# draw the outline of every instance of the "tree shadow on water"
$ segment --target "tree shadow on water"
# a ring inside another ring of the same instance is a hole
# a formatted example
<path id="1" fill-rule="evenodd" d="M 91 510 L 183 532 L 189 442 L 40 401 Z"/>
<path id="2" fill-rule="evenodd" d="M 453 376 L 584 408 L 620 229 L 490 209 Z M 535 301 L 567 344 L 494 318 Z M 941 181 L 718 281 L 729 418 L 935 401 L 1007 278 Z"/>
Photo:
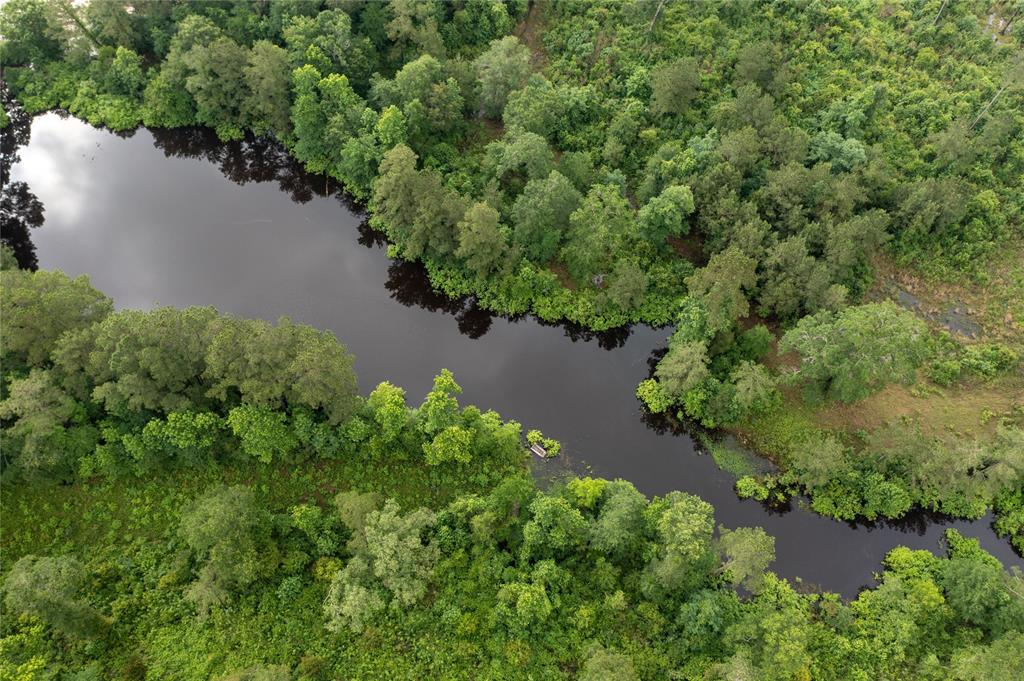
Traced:
<path id="1" fill-rule="evenodd" d="M 248 135 L 242 140 L 222 142 L 211 129 L 196 127 L 171 129 L 150 129 L 154 145 L 168 157 L 188 158 L 207 161 L 216 166 L 225 177 L 237 184 L 276 182 L 281 190 L 297 203 L 306 203 L 317 197 L 336 196 L 352 213 L 361 214 L 365 211 L 354 199 L 343 191 L 341 185 L 329 176 L 310 173 L 277 141 L 268 137 Z"/>
<path id="2" fill-rule="evenodd" d="M 31 117 L 23 109 L 0 81 L 0 100 L 9 119 L 9 124 L 0 134 L 0 233 L 0 242 L 12 250 L 21 269 L 34 270 L 38 269 L 38 261 L 30 230 L 41 227 L 45 218 L 43 204 L 24 182 L 11 182 L 11 169 L 20 160 L 19 149 L 29 143 L 31 135 Z"/>

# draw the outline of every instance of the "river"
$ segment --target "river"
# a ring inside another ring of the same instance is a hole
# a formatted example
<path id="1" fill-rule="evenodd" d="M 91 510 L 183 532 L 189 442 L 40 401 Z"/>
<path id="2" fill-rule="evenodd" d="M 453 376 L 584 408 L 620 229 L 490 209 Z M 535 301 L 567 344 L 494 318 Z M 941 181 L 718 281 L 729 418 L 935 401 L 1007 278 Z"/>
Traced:
<path id="1" fill-rule="evenodd" d="M 938 551 L 943 530 L 951 526 L 974 538 L 1008 565 L 1022 561 L 990 528 L 990 520 L 942 522 L 922 514 L 900 524 L 853 525 L 823 518 L 797 506 L 783 513 L 735 496 L 732 477 L 699 451 L 690 437 L 646 419 L 633 390 L 649 373 L 653 355 L 665 346 L 668 330 L 639 327 L 597 336 L 570 327 L 543 324 L 530 317 L 510 319 L 486 313 L 467 301 L 450 301 L 432 292 L 420 266 L 389 260 L 379 237 L 365 227 L 361 211 L 347 203 L 333 183 L 304 174 L 273 145 L 264 143 L 220 144 L 206 131 L 140 131 L 122 137 L 52 113 L 34 119 L 29 143 L 21 148 L 10 179 L 25 182 L 45 207 L 45 225 L 31 231 L 40 267 L 86 275 L 121 308 L 211 305 L 226 313 L 273 320 L 281 316 L 334 332 L 354 355 L 363 392 L 385 379 L 406 388 L 411 405 L 420 401 L 440 368 L 449 368 L 464 389 L 461 402 L 489 408 L 560 440 L 574 469 L 609 478 L 625 478 L 649 495 L 681 490 L 699 495 L 715 506 L 717 522 L 729 527 L 760 526 L 776 537 L 776 573 L 850 596 L 871 582 L 886 552 L 899 544 Z"/>

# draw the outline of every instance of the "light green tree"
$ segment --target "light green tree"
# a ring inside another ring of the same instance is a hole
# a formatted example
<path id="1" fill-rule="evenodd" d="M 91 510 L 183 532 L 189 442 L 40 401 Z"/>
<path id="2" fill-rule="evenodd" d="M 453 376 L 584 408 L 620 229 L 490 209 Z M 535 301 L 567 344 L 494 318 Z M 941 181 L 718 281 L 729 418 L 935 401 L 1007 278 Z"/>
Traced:
<path id="1" fill-rule="evenodd" d="M 39 618 L 54 629 L 75 638 L 89 638 L 100 634 L 108 623 L 98 611 L 81 596 L 86 576 L 84 566 L 71 556 L 41 557 L 27 554 L 14 563 L 4 581 L 4 605 L 9 613 L 26 613 Z"/>
<path id="2" fill-rule="evenodd" d="M 775 560 L 775 539 L 761 528 L 739 528 L 732 530 L 720 526 L 718 545 L 723 560 L 719 570 L 727 575 L 734 586 L 742 585 L 750 591 L 757 592 L 761 585 L 765 568 Z"/>
<path id="3" fill-rule="evenodd" d="M 749 304 L 745 291 L 751 291 L 757 283 L 756 261 L 735 247 L 730 248 L 714 255 L 706 266 L 686 279 L 689 293 L 703 302 L 708 313 L 707 324 L 710 332 L 719 332 L 729 330 L 737 320 L 746 317 L 749 312 Z"/>
<path id="4" fill-rule="evenodd" d="M 569 226 L 569 217 L 578 206 L 582 197 L 569 180 L 559 172 L 554 170 L 545 178 L 528 181 L 512 208 L 513 242 L 522 249 L 527 258 L 537 263 L 544 263 L 556 256 L 560 245 Z"/>
<path id="5" fill-rule="evenodd" d="M 2 350 L 6 363 L 20 361 L 32 366 L 41 366 L 48 362 L 59 337 L 64 333 L 88 327 L 109 315 L 113 307 L 110 299 L 92 287 L 85 275 L 72 279 L 60 271 L 31 271 L 13 269 L 0 272 L 0 316 L 3 320 Z"/>
<path id="6" fill-rule="evenodd" d="M 277 564 L 277 548 L 271 536 L 271 521 L 269 513 L 260 506 L 251 490 L 245 486 L 219 487 L 209 489 L 182 510 L 177 534 L 201 566 L 198 579 L 187 588 L 186 597 L 195 604 L 201 616 L 205 616 L 213 606 L 226 602 L 232 593 L 246 587 L 259 578 L 271 574 Z"/>
<path id="7" fill-rule="evenodd" d="M 464 258 L 468 267 L 480 278 L 484 278 L 503 264 L 507 247 L 505 229 L 499 224 L 499 213 L 485 202 L 478 202 L 469 208 L 458 225 L 458 247 L 455 253 L 458 257 Z"/>
<path id="8" fill-rule="evenodd" d="M 514 36 L 508 36 L 491 42 L 487 50 L 480 55 L 474 62 L 479 82 L 480 94 L 480 101 L 486 115 L 493 118 L 499 117 L 505 106 L 509 93 L 524 86 L 531 71 L 529 49 Z"/>
<path id="9" fill-rule="evenodd" d="M 888 301 L 851 307 L 839 313 L 822 312 L 805 318 L 783 336 L 780 346 L 781 352 L 798 352 L 802 362 L 791 378 L 802 383 L 814 394 L 823 395 L 846 402 L 857 401 L 893 382 L 911 383 L 917 368 L 928 355 L 928 330 L 924 323 L 913 314 Z"/>
<path id="10" fill-rule="evenodd" d="M 699 67 L 693 58 L 682 58 L 677 60 L 663 63 L 651 72 L 652 97 L 651 102 L 651 110 L 657 114 L 677 114 L 684 113 L 698 94 L 701 82 Z"/>

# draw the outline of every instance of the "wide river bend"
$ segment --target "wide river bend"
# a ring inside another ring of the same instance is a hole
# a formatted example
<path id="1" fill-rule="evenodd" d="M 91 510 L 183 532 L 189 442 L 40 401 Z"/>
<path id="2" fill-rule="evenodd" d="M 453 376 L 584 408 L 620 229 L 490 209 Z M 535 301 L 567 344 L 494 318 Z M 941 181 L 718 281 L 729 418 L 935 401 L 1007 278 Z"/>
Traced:
<path id="1" fill-rule="evenodd" d="M 146 131 L 124 137 L 49 113 L 33 120 L 30 142 L 19 150 L 21 159 L 12 169 L 12 181 L 24 181 L 45 205 L 45 224 L 32 232 L 40 267 L 88 276 L 122 308 L 211 305 L 226 313 L 272 320 L 284 315 L 316 327 L 333 330 L 354 355 L 363 392 L 385 379 L 407 389 L 410 403 L 419 403 L 440 368 L 450 368 L 463 388 L 462 402 L 489 408 L 562 441 L 572 467 L 600 476 L 630 480 L 649 496 L 679 489 L 699 495 L 715 506 L 717 522 L 729 526 L 762 526 L 777 539 L 776 573 L 851 596 L 870 583 L 886 552 L 897 545 L 938 550 L 943 530 L 952 526 L 973 537 L 1008 565 L 1022 561 L 990 528 L 991 519 L 949 522 L 921 516 L 900 524 L 851 525 L 827 519 L 797 507 L 783 514 L 735 496 L 732 475 L 722 471 L 683 433 L 669 432 L 646 420 L 633 390 L 648 374 L 651 355 L 663 347 L 669 330 L 643 327 L 597 336 L 524 318 L 512 320 L 484 312 L 467 301 L 451 301 L 432 293 L 420 266 L 388 260 L 382 242 L 362 224 L 365 216 L 346 203 L 332 183 L 304 174 L 273 145 L 262 143 L 218 144 L 207 131 Z"/>

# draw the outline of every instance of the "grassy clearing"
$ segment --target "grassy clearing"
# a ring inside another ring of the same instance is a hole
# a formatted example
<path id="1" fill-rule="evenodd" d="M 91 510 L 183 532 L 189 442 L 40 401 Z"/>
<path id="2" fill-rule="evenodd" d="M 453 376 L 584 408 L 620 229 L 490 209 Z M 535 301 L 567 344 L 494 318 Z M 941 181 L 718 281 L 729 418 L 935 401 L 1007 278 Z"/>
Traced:
<path id="1" fill-rule="evenodd" d="M 973 377 L 964 379 L 949 387 L 939 387 L 922 376 L 912 386 L 892 385 L 855 404 L 833 403 L 807 404 L 797 389 L 783 389 L 783 406 L 773 413 L 756 418 L 732 431 L 742 443 L 777 462 L 784 462 L 786 452 L 813 431 L 830 431 L 851 443 L 858 435 L 878 429 L 897 419 L 906 419 L 918 424 L 924 434 L 949 440 L 986 438 L 992 435 L 1000 421 L 1019 419 L 1024 408 L 1024 371 L 1019 369 L 988 380 Z M 935 315 L 953 306 L 959 306 L 983 331 L 978 339 L 954 336 L 961 343 L 999 342 L 1024 355 L 1024 243 L 1017 242 L 1004 249 L 994 257 L 981 280 L 944 281 L 935 279 L 912 269 L 898 266 L 890 256 L 878 256 L 874 262 L 876 279 L 867 299 L 876 300 L 891 297 L 897 289 L 907 291 L 921 301 L 921 314 Z M 794 354 L 780 356 L 774 347 L 764 363 L 778 370 L 794 367 L 798 359 Z M 941 324 L 928 320 L 936 332 L 942 331 Z"/>

